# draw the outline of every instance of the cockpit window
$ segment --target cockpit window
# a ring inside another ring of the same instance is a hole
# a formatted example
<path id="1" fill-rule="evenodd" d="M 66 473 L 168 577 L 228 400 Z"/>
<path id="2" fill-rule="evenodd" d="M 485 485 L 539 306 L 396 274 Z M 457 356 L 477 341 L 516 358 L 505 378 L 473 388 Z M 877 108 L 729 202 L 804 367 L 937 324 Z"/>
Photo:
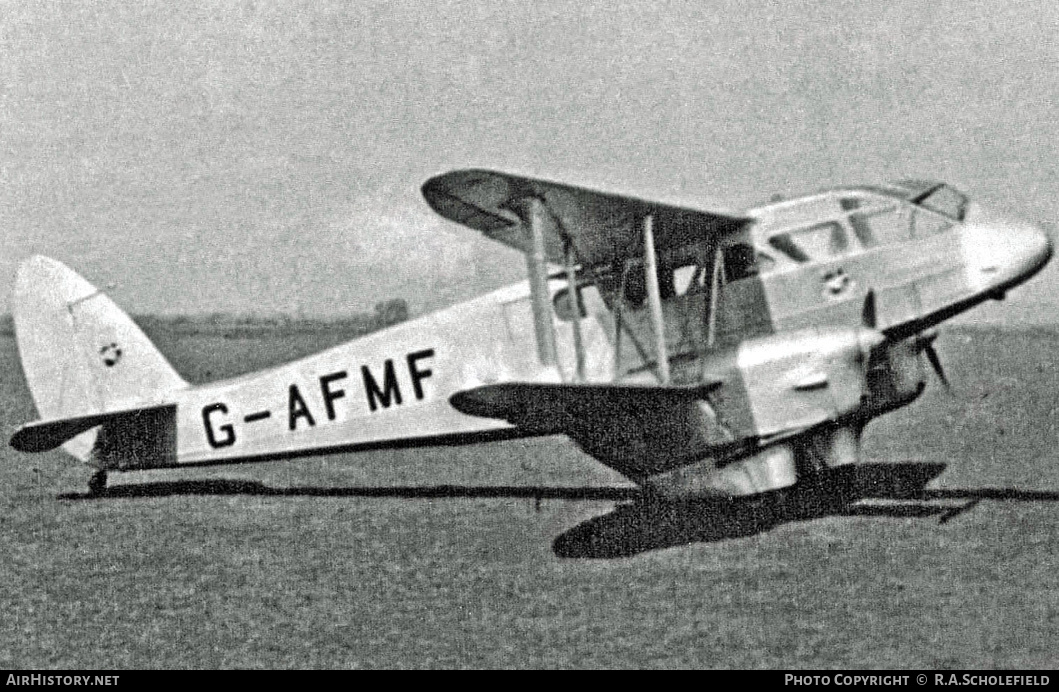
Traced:
<path id="1" fill-rule="evenodd" d="M 914 204 L 947 217 L 956 221 L 963 221 L 968 201 L 967 197 L 948 185 L 943 184 L 933 188 L 927 192 L 913 200 Z"/>
<path id="2" fill-rule="evenodd" d="M 826 259 L 844 254 L 848 248 L 848 239 L 839 222 L 831 221 L 788 233 L 777 234 L 769 238 L 768 242 L 774 248 L 799 263 L 805 263 L 815 259 Z"/>
<path id="3" fill-rule="evenodd" d="M 770 245 L 785 255 L 797 262 L 804 263 L 810 260 L 809 256 L 794 243 L 789 234 L 781 234 L 769 238 Z"/>

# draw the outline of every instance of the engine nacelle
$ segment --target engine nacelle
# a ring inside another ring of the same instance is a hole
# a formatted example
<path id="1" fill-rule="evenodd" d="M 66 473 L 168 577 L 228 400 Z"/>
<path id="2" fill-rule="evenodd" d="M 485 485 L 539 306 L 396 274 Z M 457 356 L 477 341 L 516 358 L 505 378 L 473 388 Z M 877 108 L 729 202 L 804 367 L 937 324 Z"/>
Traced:
<path id="1" fill-rule="evenodd" d="M 877 416 L 909 403 L 918 397 L 925 387 L 926 373 L 922 360 L 924 347 L 930 343 L 919 337 L 914 337 L 903 341 L 887 343 L 884 348 L 875 349 L 869 362 L 866 375 L 868 391 L 868 396 L 864 403 L 864 415 L 865 419 Z"/>
<path id="2" fill-rule="evenodd" d="M 813 328 L 748 340 L 706 359 L 704 365 L 705 380 L 721 379 L 724 383 L 714 400 L 718 411 L 737 439 L 774 437 L 795 430 L 802 430 L 855 414 L 870 396 L 867 374 L 874 355 L 885 340 L 879 332 L 866 328 Z"/>
<path id="3" fill-rule="evenodd" d="M 821 427 L 790 439 L 775 443 L 748 456 L 720 465 L 712 458 L 653 476 L 644 483 L 653 492 L 670 501 L 700 499 L 712 497 L 734 497 L 747 496 L 786 488 L 797 482 L 802 471 L 817 470 L 855 463 L 859 458 L 861 425 L 852 424 Z"/>

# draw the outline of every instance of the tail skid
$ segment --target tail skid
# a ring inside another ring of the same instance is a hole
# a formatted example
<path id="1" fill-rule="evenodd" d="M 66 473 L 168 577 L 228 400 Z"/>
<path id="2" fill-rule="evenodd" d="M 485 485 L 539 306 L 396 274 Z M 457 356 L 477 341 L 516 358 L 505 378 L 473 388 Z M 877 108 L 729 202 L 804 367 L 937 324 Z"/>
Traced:
<path id="1" fill-rule="evenodd" d="M 111 299 L 62 263 L 39 255 L 26 259 L 18 269 L 13 297 L 13 315 L 20 360 L 34 401 L 43 421 L 22 427 L 12 439 L 12 446 L 27 451 L 45 451 L 61 444 L 69 454 L 99 466 L 97 436 L 100 440 L 127 437 L 119 432 L 129 425 L 139 426 L 145 417 L 154 419 L 159 411 L 173 408 L 165 403 L 174 391 L 188 386 L 141 330 Z"/>

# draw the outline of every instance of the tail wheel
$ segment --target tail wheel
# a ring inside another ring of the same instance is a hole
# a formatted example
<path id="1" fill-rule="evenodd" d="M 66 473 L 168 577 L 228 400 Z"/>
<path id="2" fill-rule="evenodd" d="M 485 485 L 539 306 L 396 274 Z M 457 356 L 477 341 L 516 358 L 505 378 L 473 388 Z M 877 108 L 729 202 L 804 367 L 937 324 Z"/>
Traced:
<path id="1" fill-rule="evenodd" d="M 102 493 L 106 489 L 107 479 L 107 475 L 106 471 L 100 470 L 92 474 L 88 483 L 89 492 L 94 495 Z"/>

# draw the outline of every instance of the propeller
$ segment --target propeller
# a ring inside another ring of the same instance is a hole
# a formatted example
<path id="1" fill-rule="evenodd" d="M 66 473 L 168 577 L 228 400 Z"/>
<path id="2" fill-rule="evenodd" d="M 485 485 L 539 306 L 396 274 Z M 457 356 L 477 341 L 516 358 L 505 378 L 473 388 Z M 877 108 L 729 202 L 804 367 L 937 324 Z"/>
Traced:
<path id="1" fill-rule="evenodd" d="M 946 376 L 938 354 L 934 346 L 934 342 L 937 337 L 937 333 L 930 333 L 923 336 L 921 340 L 921 348 L 926 354 L 928 360 L 931 366 L 946 390 L 951 393 L 952 389 L 950 382 Z"/>
<path id="2" fill-rule="evenodd" d="M 863 326 L 873 329 L 877 329 L 877 315 L 875 294 L 873 290 L 869 290 L 866 295 L 862 308 L 862 312 L 861 317 Z"/>
<path id="3" fill-rule="evenodd" d="M 933 343 L 937 339 L 938 333 L 930 330 L 919 337 L 918 344 L 920 351 L 925 353 L 932 368 L 947 392 L 952 392 L 952 387 L 945 373 L 938 354 Z M 876 296 L 873 290 L 869 290 L 866 295 L 862 306 L 861 317 L 862 325 L 873 330 L 877 329 L 878 319 L 877 315 Z"/>
<path id="4" fill-rule="evenodd" d="M 925 350 L 929 361 L 935 372 L 945 388 L 951 392 L 952 388 L 945 374 L 936 350 L 931 342 L 926 346 Z"/>

